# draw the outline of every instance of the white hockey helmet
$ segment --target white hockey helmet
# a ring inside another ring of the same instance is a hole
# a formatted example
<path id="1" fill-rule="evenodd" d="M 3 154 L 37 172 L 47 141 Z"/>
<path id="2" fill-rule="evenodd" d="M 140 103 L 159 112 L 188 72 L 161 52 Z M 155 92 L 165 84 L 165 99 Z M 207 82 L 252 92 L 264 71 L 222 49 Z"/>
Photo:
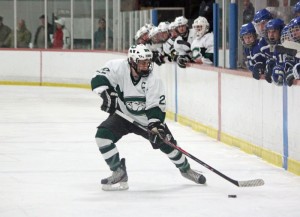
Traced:
<path id="1" fill-rule="evenodd" d="M 187 37 L 188 31 L 189 31 L 188 28 L 188 20 L 183 16 L 179 16 L 181 17 L 177 17 L 174 22 L 176 27 L 175 30 L 176 28 L 177 33 L 183 37 Z M 185 26 L 185 28 L 181 28 L 184 26 Z"/>
<path id="2" fill-rule="evenodd" d="M 141 42 L 138 42 L 139 39 L 146 34 L 149 34 L 149 31 L 147 27 L 145 26 L 143 26 L 136 32 L 135 39 L 139 44 Z"/>
<path id="3" fill-rule="evenodd" d="M 209 31 L 209 24 L 206 18 L 201 16 L 198 17 L 198 18 L 194 20 L 194 22 L 192 26 L 195 31 L 196 31 L 196 35 L 199 37 L 201 37 L 206 33 Z"/>
<path id="4" fill-rule="evenodd" d="M 158 28 L 161 32 L 165 32 L 169 30 L 169 28 L 168 28 L 170 24 L 169 22 L 160 22 L 158 26 Z"/>
<path id="5" fill-rule="evenodd" d="M 176 38 L 178 35 L 177 30 L 176 32 L 176 27 L 175 22 L 171 22 L 169 26 L 168 27 L 170 33 L 170 37 L 172 38 Z"/>
<path id="6" fill-rule="evenodd" d="M 160 42 L 159 40 L 158 33 L 160 32 L 158 28 L 159 27 L 154 27 L 150 30 L 149 35 L 149 37 L 151 41 L 155 44 L 159 43 Z"/>
<path id="7" fill-rule="evenodd" d="M 156 27 L 151 23 L 147 23 L 143 26 L 146 27 L 148 30 L 149 31 L 154 27 Z"/>
<path id="8" fill-rule="evenodd" d="M 176 17 L 174 22 L 176 26 L 177 27 L 183 25 L 188 25 L 188 20 L 183 16 L 179 16 L 181 17 Z"/>
<path id="9" fill-rule="evenodd" d="M 168 26 L 169 28 L 169 22 L 160 22 L 157 28 L 158 28 L 159 36 L 158 35 L 160 42 L 160 43 L 164 43 L 168 40 L 170 36 Z"/>
<path id="10" fill-rule="evenodd" d="M 152 59 L 153 55 L 152 53 L 146 46 L 142 44 L 137 44 L 139 45 L 134 45 L 129 48 L 128 53 L 128 62 L 129 64 L 136 72 L 138 74 L 142 77 L 146 77 L 152 72 L 153 68 L 153 64 Z M 146 69 L 144 68 L 140 68 L 139 63 L 139 61 L 143 61 L 144 60 L 148 60 L 148 64 Z"/>
<path id="11" fill-rule="evenodd" d="M 174 30 L 176 27 L 175 22 L 171 22 L 168 27 L 168 30 Z"/>

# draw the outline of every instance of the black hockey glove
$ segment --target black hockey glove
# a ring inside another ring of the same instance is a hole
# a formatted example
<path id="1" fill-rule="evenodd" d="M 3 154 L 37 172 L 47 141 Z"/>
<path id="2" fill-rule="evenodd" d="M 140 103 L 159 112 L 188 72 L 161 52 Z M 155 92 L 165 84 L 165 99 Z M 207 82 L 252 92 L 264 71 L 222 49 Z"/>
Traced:
<path id="1" fill-rule="evenodd" d="M 149 141 L 152 143 L 158 144 L 159 145 L 164 143 L 164 141 L 163 141 L 166 137 L 165 129 L 165 125 L 159 121 L 157 122 L 153 122 L 149 123 L 148 128 L 150 132 L 149 133 Z"/>
<path id="2" fill-rule="evenodd" d="M 152 54 L 153 52 L 153 56 L 152 61 L 154 62 L 159 66 L 160 66 L 165 63 L 165 62 L 162 55 L 157 51 L 153 51 Z"/>
<path id="3" fill-rule="evenodd" d="M 180 68 L 186 68 L 186 64 L 191 61 L 189 59 L 187 56 L 178 56 L 177 59 L 177 63 Z"/>
<path id="4" fill-rule="evenodd" d="M 295 59 L 292 57 L 287 56 L 285 59 L 284 67 L 284 71 L 287 72 L 291 69 L 292 69 L 295 64 Z"/>
<path id="5" fill-rule="evenodd" d="M 271 58 L 267 60 L 266 63 L 266 68 L 265 79 L 268 83 L 272 83 L 272 78 L 271 78 L 273 71 L 273 69 L 276 65 L 276 60 L 272 58 Z"/>
<path id="6" fill-rule="evenodd" d="M 285 75 L 286 82 L 288 86 L 292 86 L 293 83 L 295 78 L 294 79 L 293 70 L 291 69 L 289 69 Z"/>
<path id="7" fill-rule="evenodd" d="M 252 74 L 254 79 L 259 80 L 262 73 L 263 74 L 264 72 L 264 67 L 262 63 L 256 63 L 253 68 Z"/>
<path id="8" fill-rule="evenodd" d="M 101 106 L 101 110 L 102 110 L 109 113 L 109 114 L 113 114 L 116 111 L 117 107 L 117 101 L 118 95 L 115 91 L 111 90 L 104 90 L 100 95 L 103 100 L 103 102 Z"/>

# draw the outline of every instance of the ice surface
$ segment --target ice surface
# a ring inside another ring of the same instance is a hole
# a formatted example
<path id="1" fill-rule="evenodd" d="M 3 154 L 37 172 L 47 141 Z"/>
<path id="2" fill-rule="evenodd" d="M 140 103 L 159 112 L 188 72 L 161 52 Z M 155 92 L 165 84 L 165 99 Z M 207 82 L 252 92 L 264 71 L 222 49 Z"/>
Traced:
<path id="1" fill-rule="evenodd" d="M 176 217 L 300 217 L 300 177 L 287 172 L 268 163 L 255 156 L 246 154 L 238 149 L 223 144 L 179 124 L 169 121 L 168 125 L 181 147 L 203 161 L 230 177 L 239 180 L 262 178 L 265 182 L 265 186 L 252 188 L 239 188 L 193 161 L 189 160 L 193 169 L 202 171 L 207 179 L 207 185 L 203 186 L 195 184 L 183 178 L 175 167 L 164 154 L 157 150 L 153 150 L 149 142 L 135 135 L 124 136 L 117 144 L 121 157 L 125 157 L 129 178 L 129 190 L 120 192 L 105 192 L 101 190 L 100 179 L 110 175 L 108 168 L 99 152 L 94 139 L 96 128 L 108 115 L 100 110 L 100 98 L 91 91 L 83 89 L 44 87 L 12 86 L 0 86 L 0 217 L 141 217 L 167 216 Z M 238 198 L 228 198 L 228 194 L 236 194 Z"/>

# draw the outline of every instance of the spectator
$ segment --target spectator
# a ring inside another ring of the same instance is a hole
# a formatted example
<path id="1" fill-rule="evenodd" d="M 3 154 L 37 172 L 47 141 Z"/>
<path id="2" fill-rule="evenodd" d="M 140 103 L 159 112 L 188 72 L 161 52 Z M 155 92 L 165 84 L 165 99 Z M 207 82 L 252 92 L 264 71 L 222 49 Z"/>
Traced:
<path id="1" fill-rule="evenodd" d="M 45 48 L 45 15 L 41 15 L 39 18 L 41 25 L 37 28 L 34 39 L 34 48 Z M 53 25 L 51 25 L 48 21 L 47 24 L 47 48 L 50 48 L 51 46 L 51 39 L 53 36 Z"/>
<path id="2" fill-rule="evenodd" d="M 22 19 L 18 22 L 17 37 L 17 48 L 29 48 L 29 43 L 30 45 L 32 35 L 30 31 L 28 30 L 26 26 L 25 21 L 26 20 Z M 14 34 L 12 31 L 9 35 L 8 42 L 8 47 L 15 47 L 14 38 Z"/>
<path id="3" fill-rule="evenodd" d="M 69 49 L 70 47 L 70 34 L 66 27 L 65 26 L 65 22 L 64 18 L 60 18 L 56 20 L 55 19 L 56 27 L 56 31 L 54 32 L 53 41 L 53 46 L 51 46 L 55 49 Z"/>
<path id="4" fill-rule="evenodd" d="M 24 19 L 21 19 L 18 24 L 17 37 L 17 48 L 29 48 L 29 45 L 31 41 L 32 36 L 31 32 L 27 29 Z"/>
<path id="5" fill-rule="evenodd" d="M 98 28 L 96 32 L 94 34 L 94 48 L 97 49 L 105 49 L 106 47 L 106 20 L 104 18 L 100 18 L 98 22 Z M 111 47 L 112 39 L 112 33 L 113 32 L 109 31 L 109 47 Z"/>
<path id="6" fill-rule="evenodd" d="M 244 4 L 243 17 L 243 24 L 247 23 L 252 22 L 254 17 L 255 11 L 255 10 L 252 3 L 251 4 L 250 0 L 244 0 Z"/>
<path id="7" fill-rule="evenodd" d="M 11 29 L 7 26 L 3 24 L 3 18 L 4 17 L 0 16 L 0 47 L 9 47 L 9 36 L 11 32 Z"/>

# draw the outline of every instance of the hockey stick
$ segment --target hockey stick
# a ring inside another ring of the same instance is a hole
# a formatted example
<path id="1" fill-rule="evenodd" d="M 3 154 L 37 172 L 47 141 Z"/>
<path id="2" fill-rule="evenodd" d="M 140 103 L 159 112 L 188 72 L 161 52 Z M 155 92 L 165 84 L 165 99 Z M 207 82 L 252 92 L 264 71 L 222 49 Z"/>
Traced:
<path id="1" fill-rule="evenodd" d="M 188 157 L 192 159 L 208 169 L 213 172 L 230 182 L 235 185 L 239 187 L 253 187 L 260 186 L 264 185 L 264 181 L 262 179 L 258 179 L 242 181 L 238 181 L 231 178 L 225 175 L 219 171 L 200 160 L 186 151 L 184 150 L 180 147 L 174 144 L 165 138 L 164 140 L 163 138 L 164 143 L 176 149 Z M 123 113 L 117 110 L 115 113 L 126 120 L 138 127 L 144 130 L 144 131 L 148 131 L 148 129 L 139 123 L 135 121 L 130 117 Z"/>
<path id="2" fill-rule="evenodd" d="M 276 45 L 275 49 L 278 53 L 282 54 L 286 54 L 290 56 L 295 57 L 297 53 L 297 50 L 289 48 L 287 48 L 281 45 Z"/>
<path id="3" fill-rule="evenodd" d="M 291 51 L 294 52 L 296 51 L 296 53 L 294 56 L 298 58 L 300 58 L 300 43 L 292 41 L 286 40 L 281 44 L 285 47 L 285 48 L 293 50 L 295 50 L 295 51 Z M 288 52 L 287 54 L 289 54 Z"/>

